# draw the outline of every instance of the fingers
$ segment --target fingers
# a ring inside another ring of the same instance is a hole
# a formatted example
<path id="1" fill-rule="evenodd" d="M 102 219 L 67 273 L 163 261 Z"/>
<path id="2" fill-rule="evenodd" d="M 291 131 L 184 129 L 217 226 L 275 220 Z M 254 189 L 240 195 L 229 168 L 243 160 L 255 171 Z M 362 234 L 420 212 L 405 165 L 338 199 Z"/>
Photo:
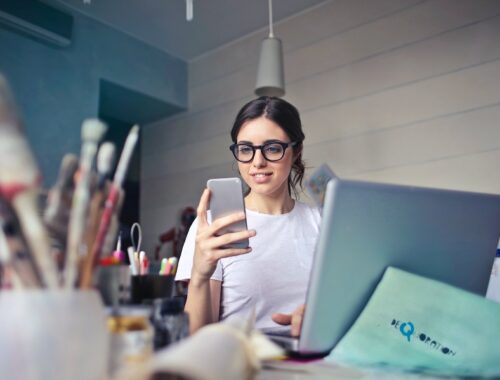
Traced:
<path id="1" fill-rule="evenodd" d="M 300 312 L 295 312 L 292 314 L 291 321 L 291 335 L 294 336 L 299 336 L 300 334 L 303 316 L 303 310 Z"/>
<path id="2" fill-rule="evenodd" d="M 210 195 L 210 191 L 206 188 L 205 188 L 200 199 L 200 201 L 197 209 L 198 225 L 204 227 L 208 225 L 207 216 L 207 212 L 209 201 Z"/>
<path id="3" fill-rule="evenodd" d="M 245 213 L 241 212 L 242 213 L 236 213 L 225 216 L 218 219 L 212 222 L 211 227 L 211 232 L 214 234 L 218 232 L 220 230 L 230 225 L 245 219 Z"/>
<path id="4" fill-rule="evenodd" d="M 223 235 L 215 237 L 209 241 L 209 248 L 214 249 L 225 246 L 229 245 L 232 243 L 238 242 L 243 240 L 248 239 L 256 235 L 256 230 L 245 230 L 243 231 L 223 234 Z"/>
<path id="5" fill-rule="evenodd" d="M 276 313 L 272 315 L 272 320 L 276 323 L 283 325 L 291 325 L 291 336 L 299 336 L 301 328 L 303 317 L 306 305 L 302 304 L 294 310 L 292 314 Z"/>
<path id="6" fill-rule="evenodd" d="M 252 249 L 249 247 L 247 248 L 230 248 L 218 249 L 213 251 L 213 255 L 216 260 L 219 260 L 223 258 L 231 257 L 249 253 Z"/>
<path id="7" fill-rule="evenodd" d="M 292 320 L 292 316 L 290 314 L 276 313 L 271 316 L 273 321 L 281 325 L 290 325 Z"/>

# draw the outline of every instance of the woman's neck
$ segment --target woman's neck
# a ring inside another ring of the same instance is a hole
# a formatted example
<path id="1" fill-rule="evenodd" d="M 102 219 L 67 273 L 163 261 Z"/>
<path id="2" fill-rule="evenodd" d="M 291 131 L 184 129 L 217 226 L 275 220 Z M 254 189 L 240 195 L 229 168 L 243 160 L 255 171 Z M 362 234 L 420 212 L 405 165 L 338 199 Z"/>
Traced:
<path id="1" fill-rule="evenodd" d="M 245 206 L 250 210 L 265 214 L 277 215 L 289 213 L 294 207 L 295 202 L 287 192 L 274 196 L 263 195 L 251 192 L 245 199 Z"/>

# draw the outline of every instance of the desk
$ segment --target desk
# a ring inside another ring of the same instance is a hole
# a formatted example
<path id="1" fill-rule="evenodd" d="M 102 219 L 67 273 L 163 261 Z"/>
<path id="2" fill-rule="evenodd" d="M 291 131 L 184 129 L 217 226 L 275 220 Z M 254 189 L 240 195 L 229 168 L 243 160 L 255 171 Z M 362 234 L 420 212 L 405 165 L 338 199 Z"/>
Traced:
<path id="1" fill-rule="evenodd" d="M 256 380 L 320 380 L 327 379 L 350 380 L 395 380 L 406 379 L 411 380 L 415 379 L 426 380 L 432 380 L 443 379 L 438 377 L 407 373 L 370 372 L 366 371 L 362 371 L 354 368 L 326 366 L 321 364 L 321 362 L 315 363 L 310 363 L 302 365 L 292 363 L 290 367 L 295 367 L 296 371 L 291 368 L 286 369 L 287 363 L 283 362 L 282 364 L 272 365 L 278 368 L 264 368 L 256 375 Z M 303 365 L 303 370 L 299 367 Z"/>

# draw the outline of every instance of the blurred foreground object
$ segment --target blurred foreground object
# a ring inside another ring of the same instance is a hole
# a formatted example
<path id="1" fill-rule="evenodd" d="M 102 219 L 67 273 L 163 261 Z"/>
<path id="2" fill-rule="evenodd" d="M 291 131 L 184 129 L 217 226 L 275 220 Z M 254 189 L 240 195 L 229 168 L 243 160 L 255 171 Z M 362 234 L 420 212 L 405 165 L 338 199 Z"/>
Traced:
<path id="1" fill-rule="evenodd" d="M 96 291 L 87 291 L 83 292 L 58 290 L 28 290 L 0 292 L 0 358 L 0 371 L 2 379 L 45 380 L 101 380 L 105 378 L 109 348 L 109 338 L 106 326 L 106 315 L 99 296 Z"/>
<path id="2" fill-rule="evenodd" d="M 132 371 L 125 371 L 116 379 L 121 380 L 150 380 L 162 378 L 181 378 L 187 380 L 232 380 L 236 379 L 247 380 L 253 379 L 260 368 L 260 361 L 280 356 L 284 352 L 260 332 L 255 330 L 249 332 L 246 327 L 242 328 L 228 322 L 207 325 L 190 337 L 171 347 L 160 351 L 148 362 Z"/>
<path id="3" fill-rule="evenodd" d="M 22 131 L 20 120 L 18 116 L 6 81 L 0 75 L 0 196 L 12 206 L 20 223 L 23 234 L 30 249 L 31 256 L 36 266 L 44 285 L 51 288 L 57 287 L 59 283 L 58 275 L 55 263 L 52 257 L 49 238 L 38 209 L 38 201 L 40 174 L 27 141 Z"/>

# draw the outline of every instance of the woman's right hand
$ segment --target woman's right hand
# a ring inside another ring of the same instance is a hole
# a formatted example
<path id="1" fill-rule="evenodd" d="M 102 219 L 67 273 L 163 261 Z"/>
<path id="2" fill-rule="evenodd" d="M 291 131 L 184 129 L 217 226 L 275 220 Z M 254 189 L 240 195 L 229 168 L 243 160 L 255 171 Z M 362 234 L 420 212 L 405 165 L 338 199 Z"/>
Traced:
<path id="1" fill-rule="evenodd" d="M 207 211 L 209 203 L 210 191 L 206 188 L 201 197 L 197 210 L 198 224 L 191 280 L 204 281 L 209 281 L 215 270 L 219 259 L 249 253 L 252 248 L 221 248 L 228 244 L 255 236 L 256 230 L 248 230 L 237 232 L 229 233 L 219 236 L 215 235 L 219 230 L 245 218 L 245 213 L 240 213 L 232 214 L 213 221 L 209 224 L 207 218 Z"/>

